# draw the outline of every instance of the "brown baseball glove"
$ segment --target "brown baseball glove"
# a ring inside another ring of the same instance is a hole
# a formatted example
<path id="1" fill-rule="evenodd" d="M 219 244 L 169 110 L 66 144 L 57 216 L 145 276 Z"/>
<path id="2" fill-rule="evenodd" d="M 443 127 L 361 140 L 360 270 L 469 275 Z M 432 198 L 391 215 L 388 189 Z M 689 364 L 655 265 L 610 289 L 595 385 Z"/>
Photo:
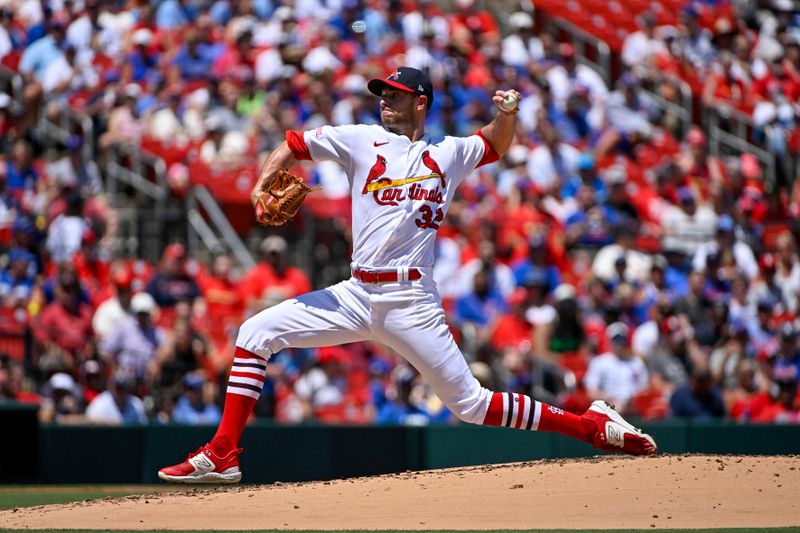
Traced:
<path id="1" fill-rule="evenodd" d="M 304 184 L 303 180 L 292 174 L 285 168 L 276 171 L 272 176 L 268 190 L 261 194 L 255 207 L 256 217 L 259 224 L 266 225 L 281 225 L 295 216 L 307 195 L 312 191 L 321 187 L 312 188 Z"/>

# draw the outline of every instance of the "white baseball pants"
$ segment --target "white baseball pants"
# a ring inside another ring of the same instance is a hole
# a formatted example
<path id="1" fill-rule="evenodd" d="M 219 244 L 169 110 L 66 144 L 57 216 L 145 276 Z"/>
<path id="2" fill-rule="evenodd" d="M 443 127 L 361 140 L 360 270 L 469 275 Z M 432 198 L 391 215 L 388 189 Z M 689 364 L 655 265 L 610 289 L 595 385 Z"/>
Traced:
<path id="1" fill-rule="evenodd" d="M 272 354 L 289 347 L 305 348 L 329 346 L 368 340 L 379 342 L 395 350 L 415 367 L 449 409 L 463 421 L 478 424 L 483 423 L 493 392 L 482 387 L 472 374 L 446 324 L 445 316 L 435 285 L 427 271 L 423 271 L 422 280 L 369 285 L 353 278 L 327 288 L 305 294 L 263 311 L 244 322 L 239 329 L 236 346 L 269 360 Z"/>

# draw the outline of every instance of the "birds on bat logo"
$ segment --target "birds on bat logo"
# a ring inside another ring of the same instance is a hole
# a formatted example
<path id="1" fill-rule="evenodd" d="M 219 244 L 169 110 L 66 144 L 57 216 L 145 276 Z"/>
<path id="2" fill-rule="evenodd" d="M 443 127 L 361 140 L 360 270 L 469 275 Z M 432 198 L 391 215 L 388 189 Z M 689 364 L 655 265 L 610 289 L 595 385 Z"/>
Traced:
<path id="1" fill-rule="evenodd" d="M 444 203 L 443 191 L 446 187 L 446 176 L 439 165 L 431 155 L 429 150 L 422 152 L 422 164 L 432 172 L 428 174 L 398 179 L 392 179 L 384 175 L 387 169 L 387 159 L 380 154 L 376 154 L 376 160 L 368 172 L 366 180 L 362 189 L 362 194 L 373 193 L 373 198 L 378 205 L 388 205 L 397 206 L 399 201 L 408 199 L 430 201 L 440 204 Z M 442 188 L 437 187 L 432 190 L 425 189 L 420 184 L 414 183 L 430 179 L 440 179 Z M 409 184 L 413 184 L 406 195 L 402 187 Z"/>
<path id="2" fill-rule="evenodd" d="M 369 184 L 377 180 L 385 173 L 387 164 L 387 160 L 382 155 L 378 154 L 375 162 L 369 171 L 366 181 L 362 190 L 362 194 L 367 194 Z"/>

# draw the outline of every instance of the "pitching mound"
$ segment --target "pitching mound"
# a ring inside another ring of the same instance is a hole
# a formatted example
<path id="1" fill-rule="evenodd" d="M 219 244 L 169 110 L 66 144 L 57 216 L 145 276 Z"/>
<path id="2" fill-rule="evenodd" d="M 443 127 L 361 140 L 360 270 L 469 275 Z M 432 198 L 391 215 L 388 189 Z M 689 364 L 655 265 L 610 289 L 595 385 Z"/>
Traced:
<path id="1" fill-rule="evenodd" d="M 304 529 L 327 530 L 358 529 L 454 529 L 458 530 L 576 528 L 682 528 L 787 526 L 800 524 L 800 457 L 706 456 L 661 456 L 652 458 L 607 457 L 588 459 L 548 461 L 453 469 L 324 482 L 215 489 L 198 489 L 0 512 L 0 524 L 9 528 L 142 529 Z"/>

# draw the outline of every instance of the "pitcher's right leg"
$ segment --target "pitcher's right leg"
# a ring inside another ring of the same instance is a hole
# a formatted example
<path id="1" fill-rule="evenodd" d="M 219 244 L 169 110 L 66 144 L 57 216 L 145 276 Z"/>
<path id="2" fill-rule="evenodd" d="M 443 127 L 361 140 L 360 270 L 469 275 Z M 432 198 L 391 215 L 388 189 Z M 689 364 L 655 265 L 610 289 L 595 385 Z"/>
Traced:
<path id="1" fill-rule="evenodd" d="M 188 456 L 185 462 L 159 470 L 159 477 L 167 481 L 182 483 L 237 483 L 241 478 L 238 456 L 241 451 L 238 447 L 241 434 L 264 385 L 267 361 L 271 355 L 289 347 L 299 348 L 329 346 L 366 340 L 369 334 L 367 300 L 361 298 L 363 291 L 354 283 L 346 281 L 329 288 L 305 294 L 263 311 L 244 322 L 240 328 L 237 338 L 233 364 L 229 378 L 223 415 L 216 433 L 210 443 Z"/>
<path id="2" fill-rule="evenodd" d="M 482 387 L 472 374 L 446 324 L 444 313 L 435 295 L 431 292 L 424 294 L 408 290 L 409 305 L 397 305 L 396 298 L 373 322 L 373 331 L 377 331 L 376 338 L 396 350 L 417 369 L 439 397 L 456 416 L 464 422 L 528 430 L 560 433 L 590 444 L 599 449 L 636 455 L 654 454 L 657 448 L 653 439 L 627 422 L 605 402 L 597 401 L 582 415 L 577 415 L 539 401 L 525 394 L 492 391 Z"/>

